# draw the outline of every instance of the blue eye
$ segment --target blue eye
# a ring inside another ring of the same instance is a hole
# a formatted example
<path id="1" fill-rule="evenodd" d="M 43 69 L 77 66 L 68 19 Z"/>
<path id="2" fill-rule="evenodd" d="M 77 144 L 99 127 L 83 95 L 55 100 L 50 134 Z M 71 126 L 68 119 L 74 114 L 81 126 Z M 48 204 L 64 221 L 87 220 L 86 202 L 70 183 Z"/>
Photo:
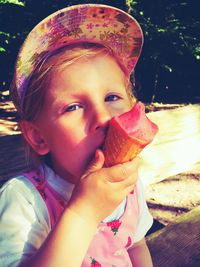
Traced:
<path id="1" fill-rule="evenodd" d="M 69 106 L 65 109 L 65 112 L 71 112 L 77 110 L 82 107 L 81 105 L 77 104 L 73 104 Z"/>
<path id="2" fill-rule="evenodd" d="M 113 94 L 112 95 L 108 95 L 105 99 L 106 102 L 109 102 L 116 101 L 122 98 L 117 95 Z"/>

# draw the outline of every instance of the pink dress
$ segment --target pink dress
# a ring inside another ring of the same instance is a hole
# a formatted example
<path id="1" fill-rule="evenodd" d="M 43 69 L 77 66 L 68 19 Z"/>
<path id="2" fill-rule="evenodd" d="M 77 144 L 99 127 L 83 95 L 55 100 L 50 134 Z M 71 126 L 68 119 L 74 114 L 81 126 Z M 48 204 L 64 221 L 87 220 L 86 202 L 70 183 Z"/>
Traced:
<path id="1" fill-rule="evenodd" d="M 137 191 L 135 190 L 127 196 L 126 207 L 123 215 L 119 219 L 108 222 L 101 222 L 98 226 L 97 231 L 89 247 L 81 267 L 131 267 L 132 265 L 127 250 L 132 246 L 134 242 L 133 238 L 133 234 L 136 229 L 139 211 L 139 206 L 137 196 Z M 43 199 L 47 207 L 49 214 L 52 228 L 54 224 L 55 224 L 63 210 L 65 205 L 63 200 L 59 196 L 57 192 L 48 184 L 44 176 L 39 172 L 33 171 L 24 174 L 34 185 L 39 192 Z"/>

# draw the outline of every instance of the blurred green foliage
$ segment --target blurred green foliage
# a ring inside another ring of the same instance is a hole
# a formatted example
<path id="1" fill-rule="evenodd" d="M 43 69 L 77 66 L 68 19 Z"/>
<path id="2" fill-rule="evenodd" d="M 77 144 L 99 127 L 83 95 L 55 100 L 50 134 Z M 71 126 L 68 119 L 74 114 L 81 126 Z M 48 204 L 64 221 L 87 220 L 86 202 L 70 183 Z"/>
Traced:
<path id="1" fill-rule="evenodd" d="M 24 2 L 16 0 L 0 0 L 0 4 L 14 4 L 24 6 Z"/>
<path id="2" fill-rule="evenodd" d="M 22 0 L 0 0 L 0 93 L 8 89 L 12 76 L 17 53 L 24 39 L 30 30 L 41 20 L 51 13 L 66 6 L 83 3 L 95 3 L 108 4 L 130 12 L 139 21 L 144 33 L 145 41 L 143 50 L 135 72 L 136 80 L 136 86 L 138 97 L 145 102 L 157 101 L 162 102 L 198 102 L 200 94 L 199 86 L 200 56 L 200 21 L 197 0 L 151 0 L 135 1 L 131 0 L 123 1 L 97 1 L 91 0 L 87 1 L 73 0 L 69 1 L 63 0 Z"/>
<path id="3" fill-rule="evenodd" d="M 198 102 L 200 94 L 199 82 L 200 66 L 200 19 L 198 5 L 198 1 L 182 0 L 171 1 L 171 0 L 138 1 L 128 0 L 127 4 L 129 8 L 129 12 L 138 20 L 144 32 L 145 40 L 143 51 L 136 69 L 137 90 L 140 96 L 148 101 L 179 102 Z"/>

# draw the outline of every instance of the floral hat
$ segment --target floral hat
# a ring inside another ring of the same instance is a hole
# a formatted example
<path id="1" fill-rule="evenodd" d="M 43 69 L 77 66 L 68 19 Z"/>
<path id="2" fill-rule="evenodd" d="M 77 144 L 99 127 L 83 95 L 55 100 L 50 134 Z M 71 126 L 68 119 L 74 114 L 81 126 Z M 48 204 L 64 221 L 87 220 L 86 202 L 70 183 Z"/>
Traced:
<path id="1" fill-rule="evenodd" d="M 62 9 L 52 14 L 44 19 L 30 32 L 20 50 L 18 56 L 15 69 L 14 80 L 14 85 L 21 102 L 23 102 L 23 97 L 25 93 L 27 83 L 36 67 L 42 60 L 56 50 L 67 45 L 80 42 L 92 42 L 102 44 L 110 48 L 129 74 L 133 71 L 139 57 L 143 43 L 143 36 L 142 31 L 137 21 L 131 16 L 122 10 L 109 6 L 97 4 L 80 4 Z"/>

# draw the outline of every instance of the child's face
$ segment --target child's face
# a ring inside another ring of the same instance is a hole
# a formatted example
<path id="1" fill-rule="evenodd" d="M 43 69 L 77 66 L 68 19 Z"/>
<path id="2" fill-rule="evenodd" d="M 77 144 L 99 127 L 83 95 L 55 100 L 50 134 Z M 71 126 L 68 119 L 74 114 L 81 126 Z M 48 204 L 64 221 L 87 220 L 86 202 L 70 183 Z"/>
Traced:
<path id="1" fill-rule="evenodd" d="M 92 159 L 97 148 L 101 148 L 104 142 L 108 121 L 113 117 L 129 110 L 131 106 L 125 87 L 125 78 L 124 74 L 114 59 L 109 56 L 98 55 L 87 59 L 83 58 L 61 71 L 54 73 L 50 87 L 44 104 L 44 108 L 39 119 L 36 123 L 48 147 L 52 160 L 54 170 L 63 178 L 75 183 L 84 172 Z"/>

